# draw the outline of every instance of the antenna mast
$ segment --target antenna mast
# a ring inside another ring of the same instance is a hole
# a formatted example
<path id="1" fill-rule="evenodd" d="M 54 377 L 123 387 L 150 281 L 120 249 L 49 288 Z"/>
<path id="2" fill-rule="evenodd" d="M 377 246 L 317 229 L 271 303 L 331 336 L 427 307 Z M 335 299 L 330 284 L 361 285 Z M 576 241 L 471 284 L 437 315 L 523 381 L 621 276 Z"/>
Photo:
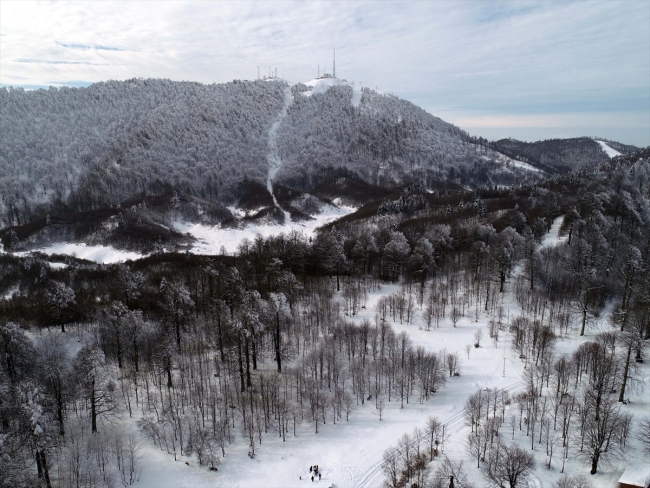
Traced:
<path id="1" fill-rule="evenodd" d="M 333 77 L 336 78 L 335 60 L 335 48 L 333 48 Z"/>

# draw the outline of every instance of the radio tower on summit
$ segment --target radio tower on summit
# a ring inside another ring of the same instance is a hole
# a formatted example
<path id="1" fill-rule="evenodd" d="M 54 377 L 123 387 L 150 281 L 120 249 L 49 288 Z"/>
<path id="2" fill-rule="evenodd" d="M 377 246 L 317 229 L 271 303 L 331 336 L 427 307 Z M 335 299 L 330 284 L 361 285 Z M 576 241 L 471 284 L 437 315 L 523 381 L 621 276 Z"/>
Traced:
<path id="1" fill-rule="evenodd" d="M 335 60 L 335 48 L 333 48 L 333 72 L 332 74 L 335 79 L 336 77 Z"/>

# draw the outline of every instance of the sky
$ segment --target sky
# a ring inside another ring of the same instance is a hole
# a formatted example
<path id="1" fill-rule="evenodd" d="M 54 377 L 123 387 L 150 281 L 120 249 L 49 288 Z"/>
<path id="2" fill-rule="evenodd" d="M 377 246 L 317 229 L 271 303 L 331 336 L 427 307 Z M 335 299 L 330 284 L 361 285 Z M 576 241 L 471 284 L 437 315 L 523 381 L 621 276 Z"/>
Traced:
<path id="1" fill-rule="evenodd" d="M 289 2 L 263 1 L 128 1 L 1 1 L 0 6 L 0 84 L 30 88 L 67 85 L 80 87 L 108 79 L 153 78 L 218 83 L 239 79 L 254 79 L 277 68 L 278 75 L 292 82 L 307 81 L 332 67 L 332 49 L 336 47 L 336 76 L 404 98 L 473 134 L 492 140 L 509 137 L 525 140 L 537 140 L 557 137 L 596 136 L 639 146 L 650 146 L 650 4 L 647 0 L 591 1 L 407 1 L 311 1 Z"/>

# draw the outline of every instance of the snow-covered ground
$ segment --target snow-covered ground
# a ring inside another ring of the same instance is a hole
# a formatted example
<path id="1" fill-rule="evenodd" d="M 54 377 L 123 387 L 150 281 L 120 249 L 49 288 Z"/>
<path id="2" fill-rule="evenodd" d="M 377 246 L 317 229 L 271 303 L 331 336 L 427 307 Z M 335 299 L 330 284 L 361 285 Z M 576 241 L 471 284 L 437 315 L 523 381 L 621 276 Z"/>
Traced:
<path id="1" fill-rule="evenodd" d="M 499 387 L 515 393 L 523 387 L 522 376 L 525 365 L 511 349 L 509 335 L 503 332 L 496 344 L 489 339 L 486 325 L 489 318 L 481 313 L 477 319 L 471 309 L 454 327 L 449 319 L 442 320 L 439 327 L 427 331 L 421 312 L 417 311 L 411 324 L 391 323 L 396 333 L 407 332 L 414 346 L 421 346 L 430 351 L 458 352 L 462 356 L 461 376 L 452 378 L 424 404 L 420 404 L 418 394 L 402 409 L 398 399 L 387 402 L 380 421 L 374 400 L 358 406 L 350 416 L 350 421 L 320 426 L 318 435 L 309 424 L 298 425 L 296 437 L 289 433 L 285 442 L 271 432 L 265 435 L 254 459 L 248 458 L 248 442 L 236 431 L 237 439 L 227 450 L 217 473 L 197 465 L 195 458 L 179 457 L 178 461 L 156 447 L 140 433 L 133 418 L 122 412 L 121 428 L 138 436 L 141 440 L 142 474 L 137 486 L 145 488 L 208 487 L 286 487 L 315 486 L 332 487 L 378 487 L 383 485 L 384 477 L 381 467 L 383 453 L 389 447 L 395 445 L 402 434 L 424 427 L 427 417 L 436 414 L 445 424 L 449 437 L 443 453 L 454 460 L 463 459 L 471 481 L 479 488 L 486 485 L 480 471 L 465 452 L 464 443 L 470 429 L 465 423 L 462 410 L 466 399 L 478 389 Z M 267 235 L 297 229 L 310 234 L 316 227 L 355 209 L 328 206 L 316 220 L 304 224 L 293 223 L 289 226 L 255 226 L 234 230 L 176 223 L 176 227 L 201 239 L 193 252 L 217 253 L 223 245 L 228 252 L 234 252 L 242 238 L 252 239 L 256 233 Z M 582 342 L 593 339 L 595 334 L 609 328 L 607 309 L 581 339 L 575 335 L 557 340 L 555 354 L 570 354 Z M 542 446 L 536 445 L 537 468 L 530 486 L 549 488 L 559 478 L 560 454 L 554 457 L 553 470 L 543 468 L 545 456 Z M 79 252 L 85 257 L 115 261 L 128 255 L 105 247 L 100 250 L 85 246 L 59 245 L 48 250 L 53 253 Z M 377 302 L 381 297 L 399 291 L 399 285 L 389 284 L 369 294 L 365 307 L 352 321 L 374 320 Z M 595 488 L 613 487 L 623 469 L 602 466 L 597 476 L 589 477 Z M 631 403 L 624 407 L 638 418 L 646 415 L 650 400 L 647 392 L 630 392 Z M 511 283 L 523 267 L 519 265 L 502 298 L 506 317 L 513 318 L 521 312 L 513 296 Z M 554 221 L 539 247 L 552 247 L 565 241 L 558 234 L 563 221 L 562 216 Z M 64 338 L 70 343 L 65 347 L 73 352 L 83 345 L 87 332 L 71 330 Z M 585 463 L 570 455 L 565 468 L 565 474 L 587 474 Z M 626 463 L 644 462 L 635 440 L 631 439 L 632 447 Z M 474 343 L 474 332 L 482 328 L 484 338 L 479 349 L 471 348 L 468 357 L 464 346 Z M 323 479 L 310 482 L 309 466 L 319 464 Z M 650 364 L 641 364 L 641 374 L 646 384 L 650 381 Z M 516 431 L 515 438 L 520 444 L 530 446 L 530 438 Z M 505 415 L 516 413 L 516 405 L 510 405 Z M 504 425 L 506 439 L 510 440 L 510 433 Z M 271 364 L 261 366 L 273 369 Z"/>
<path id="2" fill-rule="evenodd" d="M 324 93 L 333 86 L 338 86 L 343 85 L 352 87 L 353 91 L 351 98 L 351 103 L 354 107 L 358 107 L 360 103 L 362 95 L 361 86 L 353 83 L 342 80 L 338 78 L 316 78 L 316 79 L 303 83 L 307 86 L 312 87 L 312 90 L 303 93 L 304 96 L 310 96 L 314 94 Z"/>
<path id="3" fill-rule="evenodd" d="M 49 255 L 56 254 L 67 255 L 100 263 L 109 264 L 142 258 L 145 255 L 138 253 L 119 250 L 109 246 L 97 246 L 83 244 L 71 243 L 57 243 L 46 247 L 40 248 L 27 252 L 16 252 L 15 255 L 22 256 L 28 255 L 32 252 L 39 252 Z M 62 267 L 64 263 L 50 263 L 51 268 Z"/>
<path id="4" fill-rule="evenodd" d="M 621 153 L 612 148 L 603 141 L 598 140 L 594 139 L 601 147 L 601 148 L 610 158 L 621 155 Z"/>
<path id="5" fill-rule="evenodd" d="M 538 173 L 545 173 L 540 169 L 535 167 L 529 164 L 509 157 L 504 155 L 499 155 L 499 161 L 503 163 L 507 166 L 511 166 L 533 172 Z"/>
<path id="6" fill-rule="evenodd" d="M 284 225 L 276 224 L 271 225 L 259 224 L 251 224 L 241 228 L 223 228 L 218 225 L 212 227 L 201 224 L 195 224 L 179 222 L 174 222 L 174 228 L 183 233 L 188 233 L 198 240 L 190 250 L 196 254 L 220 254 L 222 246 L 230 254 L 237 252 L 239 244 L 246 238 L 251 241 L 259 234 L 265 237 L 282 233 L 287 234 L 293 230 L 300 232 L 307 237 L 313 236 L 317 228 L 355 211 L 353 207 L 337 206 L 326 204 L 321 210 L 320 214 L 315 215 L 313 220 L 297 222 L 286 220 Z"/>
<path id="7" fill-rule="evenodd" d="M 470 479 L 477 488 L 486 485 L 480 471 L 465 453 L 464 442 L 470 428 L 465 425 L 462 410 L 466 399 L 479 388 L 498 387 L 514 393 L 523 387 L 522 376 L 525 365 L 511 349 L 509 336 L 504 333 L 496 344 L 488 338 L 486 324 L 489 317 L 481 314 L 477 321 L 471 311 L 454 328 L 449 319 L 441 321 L 439 328 L 427 331 L 419 310 L 411 324 L 391 323 L 397 333 L 407 332 L 414 346 L 421 346 L 430 351 L 460 352 L 462 359 L 461 376 L 452 378 L 426 403 L 420 404 L 416 395 L 401 410 L 399 400 L 387 401 L 381 422 L 373 400 L 357 407 L 350 417 L 350 421 L 321 426 L 317 435 L 310 425 L 299 425 L 296 437 L 288 434 L 286 442 L 272 433 L 265 435 L 254 459 L 247 457 L 248 443 L 240 437 L 230 447 L 217 473 L 196 466 L 196 460 L 181 458 L 175 463 L 172 457 L 153 447 L 149 441 L 143 441 L 143 470 L 139 487 L 298 487 L 302 486 L 345 487 L 378 487 L 383 485 L 384 477 L 381 467 L 383 453 L 389 447 L 395 445 L 402 434 L 411 433 L 415 427 L 423 428 L 428 416 L 435 415 L 446 423 L 446 432 L 450 434 L 443 453 L 454 460 L 464 459 Z M 549 488 L 560 476 L 561 456 L 556 454 L 551 471 L 543 467 L 545 456 L 542 446 L 535 444 L 537 467 L 530 486 Z M 609 327 L 606 310 L 582 338 L 574 336 L 559 340 L 555 349 L 557 354 L 569 354 L 581 343 Z M 399 285 L 391 284 L 369 294 L 365 307 L 352 321 L 374 320 L 375 307 L 380 297 L 398 291 Z M 588 477 L 596 488 L 613 487 L 623 469 L 602 467 L 597 475 Z M 649 401 L 647 393 L 630 393 L 631 404 L 625 407 L 639 417 L 647 410 Z M 560 244 L 564 241 L 558 234 L 563 218 L 554 221 L 541 246 L 548 247 Z M 509 284 L 502 303 L 507 317 L 513 318 L 520 313 Z M 571 455 L 565 467 L 565 473 L 571 475 L 588 473 L 584 463 Z M 472 347 L 468 359 L 465 346 L 474 342 L 474 331 L 482 329 L 486 338 L 478 349 Z M 312 482 L 309 475 L 309 466 L 318 464 L 323 478 Z M 237 246 L 237 238 L 234 234 L 230 239 L 213 242 L 208 246 Z M 530 445 L 530 438 L 516 431 L 515 438 L 522 446 Z M 643 461 L 639 449 L 630 450 L 629 462 Z M 644 363 L 642 373 L 646 383 L 650 378 L 650 366 Z M 505 415 L 516 413 L 516 405 L 510 405 Z M 216 230 L 216 239 L 223 238 L 223 231 Z M 250 238 L 251 228 L 243 231 Z M 520 265 L 513 274 L 519 273 L 523 269 Z"/>
<path id="8" fill-rule="evenodd" d="M 560 216 L 554 220 L 551 226 L 550 230 L 543 238 L 541 243 L 539 247 L 541 249 L 549 247 L 553 247 L 563 243 L 567 242 L 569 236 L 559 236 L 559 231 L 564 221 L 564 216 Z"/>

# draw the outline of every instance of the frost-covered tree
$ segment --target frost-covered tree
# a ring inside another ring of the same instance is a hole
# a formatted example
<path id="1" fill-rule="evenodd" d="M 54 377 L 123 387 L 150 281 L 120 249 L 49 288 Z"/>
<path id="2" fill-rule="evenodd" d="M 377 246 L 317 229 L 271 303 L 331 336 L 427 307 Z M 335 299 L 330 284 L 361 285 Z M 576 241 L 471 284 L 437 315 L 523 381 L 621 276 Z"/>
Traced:
<path id="1" fill-rule="evenodd" d="M 79 353 L 75 362 L 75 369 L 78 391 L 81 400 L 85 402 L 89 409 L 91 428 L 93 433 L 98 431 L 97 422 L 98 418 L 106 418 L 117 409 L 116 396 L 116 386 L 110 365 L 107 361 L 102 350 L 96 347 L 86 346 Z"/>
<path id="2" fill-rule="evenodd" d="M 55 324 L 61 325 L 61 331 L 65 333 L 65 324 L 71 315 L 72 309 L 76 304 L 74 291 L 62 282 L 56 281 L 52 281 L 45 293 L 45 299 L 48 310 Z"/>
<path id="3" fill-rule="evenodd" d="M 30 372 L 33 367 L 36 356 L 34 348 L 31 342 L 22 328 L 13 322 L 8 322 L 0 325 L 0 355 L 1 369 L 9 380 L 13 383 L 18 381 Z"/>

